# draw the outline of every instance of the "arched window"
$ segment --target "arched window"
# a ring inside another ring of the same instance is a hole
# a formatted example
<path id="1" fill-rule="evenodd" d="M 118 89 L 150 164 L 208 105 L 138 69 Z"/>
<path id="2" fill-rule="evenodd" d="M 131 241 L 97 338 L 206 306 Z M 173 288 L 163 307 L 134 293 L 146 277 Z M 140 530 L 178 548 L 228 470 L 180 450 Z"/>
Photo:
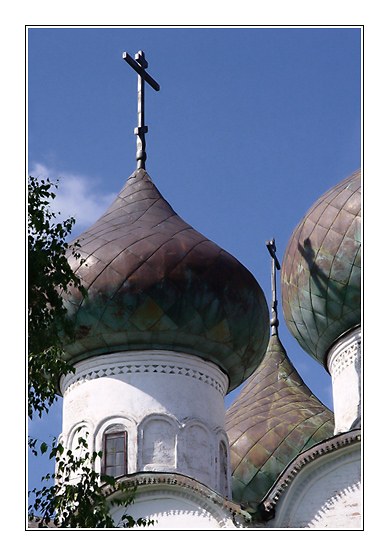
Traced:
<path id="1" fill-rule="evenodd" d="M 228 496 L 228 475 L 227 477 L 228 469 L 228 460 L 227 449 L 225 444 L 222 440 L 219 445 L 219 492 L 224 496 Z"/>
<path id="2" fill-rule="evenodd" d="M 104 433 L 103 456 L 103 475 L 118 477 L 127 473 L 127 434 L 125 430 L 115 427 L 111 427 Z"/>

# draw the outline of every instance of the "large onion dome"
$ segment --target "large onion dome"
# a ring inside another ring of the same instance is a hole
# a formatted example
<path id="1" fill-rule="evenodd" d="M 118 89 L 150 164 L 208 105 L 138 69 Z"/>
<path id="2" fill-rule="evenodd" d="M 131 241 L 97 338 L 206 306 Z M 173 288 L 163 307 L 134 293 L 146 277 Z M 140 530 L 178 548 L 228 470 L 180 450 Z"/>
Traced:
<path id="1" fill-rule="evenodd" d="M 271 336 L 265 358 L 257 370 L 246 383 L 237 397 L 226 412 L 226 431 L 229 438 L 231 457 L 232 485 L 232 496 L 234 501 L 247 504 L 255 509 L 273 485 L 278 477 L 296 456 L 317 443 L 333 436 L 334 427 L 333 413 L 316 398 L 305 384 L 289 359 L 277 334 Z"/>
<path id="2" fill-rule="evenodd" d="M 295 229 L 286 247 L 281 270 L 281 292 L 284 317 L 289 330 L 305 351 L 321 364 L 326 364 L 325 360 L 327 351 L 338 338 L 347 331 L 360 324 L 361 283 L 361 175 L 359 170 L 339 183 L 318 199 Z"/>
<path id="3" fill-rule="evenodd" d="M 126 350 L 149 349 L 165 349 L 197 355 L 218 365 L 229 377 L 229 390 L 233 389 L 253 373 L 265 354 L 269 333 L 269 313 L 264 295 L 253 275 L 232 256 L 195 230 L 180 218 L 163 198 L 144 169 L 138 169 L 130 177 L 112 205 L 88 230 L 77 238 L 81 246 L 78 250 L 86 262 L 82 265 L 71 258 L 72 267 L 89 293 L 84 301 L 75 290 L 66 302 L 70 316 L 75 321 L 77 337 L 75 343 L 65 346 L 66 358 L 73 362 L 95 355 Z"/>

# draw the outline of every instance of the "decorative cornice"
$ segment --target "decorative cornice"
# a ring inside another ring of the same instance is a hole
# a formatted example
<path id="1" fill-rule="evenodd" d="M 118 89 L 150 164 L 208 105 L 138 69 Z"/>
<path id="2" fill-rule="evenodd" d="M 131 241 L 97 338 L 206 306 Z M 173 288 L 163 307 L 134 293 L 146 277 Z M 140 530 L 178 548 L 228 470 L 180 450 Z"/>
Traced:
<path id="1" fill-rule="evenodd" d="M 339 374 L 339 372 L 335 372 L 334 363 L 343 353 L 346 350 L 357 343 L 357 351 L 356 355 L 358 356 L 360 362 L 361 354 L 361 325 L 357 325 L 349 330 L 343 334 L 331 345 L 326 354 L 324 360 L 325 368 L 328 373 L 334 378 L 335 375 Z"/>
<path id="2" fill-rule="evenodd" d="M 361 327 L 359 326 L 346 334 L 337 341 L 328 352 L 327 361 L 328 370 L 333 380 L 347 368 L 348 368 L 352 365 L 358 365 L 360 371 L 361 363 Z"/>
<path id="3" fill-rule="evenodd" d="M 158 486 L 158 490 L 164 486 L 168 488 L 182 490 L 205 499 L 209 502 L 218 506 L 231 514 L 232 518 L 238 517 L 242 520 L 247 521 L 251 521 L 251 517 L 249 513 L 243 510 L 241 506 L 225 498 L 220 494 L 193 478 L 178 473 L 160 472 L 140 472 L 124 476 L 118 479 L 116 488 L 111 486 L 105 487 L 106 496 L 108 497 L 120 492 L 120 486 L 131 488 L 136 487 L 139 494 L 141 489 Z"/>
<path id="4" fill-rule="evenodd" d="M 281 475 L 273 486 L 264 498 L 260 505 L 267 513 L 272 511 L 281 495 L 304 466 L 313 461 L 329 453 L 348 445 L 361 442 L 361 429 L 346 432 L 318 444 L 296 457 Z"/>
<path id="5" fill-rule="evenodd" d="M 114 377 L 125 374 L 136 374 L 147 373 L 152 374 L 179 375 L 198 380 L 209 385 L 214 388 L 224 397 L 228 387 L 228 377 L 213 363 L 204 361 L 196 356 L 171 352 L 153 350 L 155 351 L 128 351 L 90 358 L 76 365 L 76 373 L 67 375 L 61 378 L 60 385 L 61 392 L 65 395 L 70 389 L 87 381 L 103 377 Z"/>

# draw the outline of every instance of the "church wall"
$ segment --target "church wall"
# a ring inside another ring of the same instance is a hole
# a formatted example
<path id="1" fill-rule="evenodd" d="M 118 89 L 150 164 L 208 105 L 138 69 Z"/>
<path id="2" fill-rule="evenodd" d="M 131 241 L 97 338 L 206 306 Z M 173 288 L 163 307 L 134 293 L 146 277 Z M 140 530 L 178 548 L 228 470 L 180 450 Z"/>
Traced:
<path id="1" fill-rule="evenodd" d="M 98 451 L 103 449 L 104 434 L 111 431 L 123 431 L 126 435 L 126 474 L 142 471 L 179 472 L 195 478 L 226 496 L 230 495 L 230 478 L 229 447 L 225 429 L 225 409 L 224 398 L 228 385 L 228 379 L 216 365 L 190 355 L 157 350 L 146 352 L 136 351 L 97 356 L 76 364 L 76 373 L 63 378 L 61 385 L 64 397 L 62 441 L 70 448 L 75 431 L 81 426 L 89 430 L 88 442 L 91 449 Z"/>
<path id="2" fill-rule="evenodd" d="M 143 518 L 154 520 L 152 530 L 208 530 L 245 528 L 249 515 L 238 505 L 226 500 L 221 496 L 194 480 L 181 475 L 160 475 L 156 474 L 150 475 L 146 473 L 138 477 L 135 503 L 129 507 L 128 512 L 134 519 Z M 119 525 L 124 509 L 119 507 L 111 513 L 116 523 Z M 115 497 L 121 495 L 116 492 L 111 495 Z"/>
<path id="3" fill-rule="evenodd" d="M 335 434 L 347 431 L 351 429 L 360 427 L 361 423 L 361 326 L 356 329 L 351 331 L 337 341 L 330 351 L 327 360 L 328 368 L 332 378 L 335 424 Z"/>
<path id="4" fill-rule="evenodd" d="M 268 527 L 283 528 L 343 529 L 361 529 L 361 469 L 360 446 L 345 446 L 318 458 L 308 463 L 303 467 L 281 495 L 275 509 L 275 519 L 268 523 Z"/>

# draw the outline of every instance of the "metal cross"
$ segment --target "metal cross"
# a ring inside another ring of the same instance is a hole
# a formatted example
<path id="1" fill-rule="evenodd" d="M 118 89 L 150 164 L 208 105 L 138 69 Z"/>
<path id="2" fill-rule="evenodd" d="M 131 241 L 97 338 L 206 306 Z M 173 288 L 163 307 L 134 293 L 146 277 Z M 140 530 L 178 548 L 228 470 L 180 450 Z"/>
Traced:
<path id="1" fill-rule="evenodd" d="M 123 58 L 138 74 L 138 125 L 134 130 L 134 134 L 137 135 L 137 151 L 136 155 L 137 165 L 137 169 L 145 169 L 146 153 L 146 144 L 145 135 L 148 131 L 148 127 L 144 125 L 145 115 L 145 108 L 144 110 L 145 99 L 144 82 L 146 81 L 154 90 L 159 91 L 161 86 L 144 70 L 148 67 L 143 51 L 139 51 L 135 56 L 135 60 L 129 56 L 125 51 L 123 54 Z"/>
<path id="2" fill-rule="evenodd" d="M 276 269 L 280 270 L 281 266 L 276 255 L 276 249 L 275 240 L 273 237 L 271 240 L 266 242 L 266 245 L 272 258 L 272 293 L 271 314 L 271 318 L 270 322 L 271 328 L 271 335 L 278 335 L 278 326 L 279 324 L 277 312 L 277 306 L 278 304 L 276 292 Z"/>

